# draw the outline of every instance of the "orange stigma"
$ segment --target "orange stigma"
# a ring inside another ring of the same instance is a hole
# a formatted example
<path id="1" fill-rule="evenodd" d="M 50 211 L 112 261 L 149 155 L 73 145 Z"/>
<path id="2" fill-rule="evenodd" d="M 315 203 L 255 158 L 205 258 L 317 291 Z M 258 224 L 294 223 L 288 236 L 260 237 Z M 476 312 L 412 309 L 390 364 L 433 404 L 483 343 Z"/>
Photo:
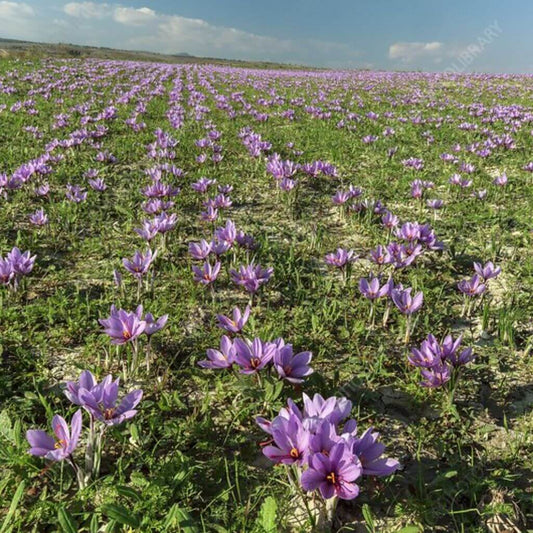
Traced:
<path id="1" fill-rule="evenodd" d="M 291 458 L 296 459 L 298 459 L 300 454 L 298 450 L 297 449 L 293 447 L 290 451 L 290 454 Z"/>
<path id="2" fill-rule="evenodd" d="M 326 480 L 330 481 L 331 483 L 335 485 L 337 481 L 336 478 L 335 474 L 336 473 L 332 472 L 330 474 L 326 476 Z"/>

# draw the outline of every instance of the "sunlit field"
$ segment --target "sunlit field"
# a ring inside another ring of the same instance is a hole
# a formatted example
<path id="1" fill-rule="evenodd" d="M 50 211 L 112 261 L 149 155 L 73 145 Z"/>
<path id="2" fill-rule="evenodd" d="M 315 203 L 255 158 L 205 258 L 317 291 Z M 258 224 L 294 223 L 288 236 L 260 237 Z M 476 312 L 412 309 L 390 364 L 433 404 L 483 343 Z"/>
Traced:
<path id="1" fill-rule="evenodd" d="M 87 60 L 4 61 L 0 67 L 0 532 L 311 532 L 500 532 L 533 530 L 532 473 L 533 218 L 533 77 L 513 76 L 334 71 L 249 70 L 226 67 Z"/>

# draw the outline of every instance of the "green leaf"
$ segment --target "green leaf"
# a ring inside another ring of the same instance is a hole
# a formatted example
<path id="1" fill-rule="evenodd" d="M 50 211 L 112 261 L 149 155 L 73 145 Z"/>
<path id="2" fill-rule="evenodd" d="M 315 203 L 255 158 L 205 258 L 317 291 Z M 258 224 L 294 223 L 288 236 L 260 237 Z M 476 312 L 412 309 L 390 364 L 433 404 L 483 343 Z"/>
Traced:
<path id="1" fill-rule="evenodd" d="M 170 509 L 166 517 L 164 525 L 165 531 L 172 527 L 171 531 L 175 531 L 175 526 L 179 526 L 179 531 L 183 533 L 198 533 L 199 531 L 190 514 L 184 509 L 180 508 L 178 504 L 174 504 Z"/>
<path id="2" fill-rule="evenodd" d="M 98 533 L 99 531 L 99 521 L 98 516 L 95 512 L 92 516 L 90 523 L 89 529 L 90 533 Z"/>
<path id="3" fill-rule="evenodd" d="M 413 525 L 409 525 L 402 528 L 402 529 L 397 532 L 399 533 L 420 533 L 421 529 L 417 526 Z"/>
<path id="4" fill-rule="evenodd" d="M 25 481 L 21 481 L 16 490 L 11 502 L 9 509 L 0 529 L 0 533 L 4 533 L 9 525 L 16 511 L 18 505 L 23 495 L 25 487 Z"/>
<path id="5" fill-rule="evenodd" d="M 259 514 L 258 521 L 263 530 L 267 533 L 276 533 L 277 529 L 276 525 L 277 505 L 276 500 L 272 496 L 268 496 L 265 500 L 262 505 Z"/>
<path id="6" fill-rule="evenodd" d="M 76 522 L 71 515 L 65 508 L 64 506 L 60 506 L 58 510 L 58 521 L 61 528 L 64 533 L 78 533 L 78 526 Z"/>
<path id="7" fill-rule="evenodd" d="M 367 531 L 372 532 L 376 531 L 375 530 L 375 526 L 373 517 L 372 513 L 368 504 L 364 504 L 362 507 L 362 511 L 363 517 L 364 518 L 367 529 Z"/>
<path id="8" fill-rule="evenodd" d="M 140 501 L 142 500 L 142 496 L 134 489 L 128 486 L 122 485 L 120 485 L 116 487 L 117 492 L 122 496 L 132 499 L 136 501 Z"/>
<path id="9" fill-rule="evenodd" d="M 104 504 L 101 509 L 102 513 L 106 515 L 109 518 L 115 521 L 120 524 L 129 526 L 135 528 L 139 527 L 140 523 L 138 518 L 127 509 L 123 506 L 118 504 Z"/>

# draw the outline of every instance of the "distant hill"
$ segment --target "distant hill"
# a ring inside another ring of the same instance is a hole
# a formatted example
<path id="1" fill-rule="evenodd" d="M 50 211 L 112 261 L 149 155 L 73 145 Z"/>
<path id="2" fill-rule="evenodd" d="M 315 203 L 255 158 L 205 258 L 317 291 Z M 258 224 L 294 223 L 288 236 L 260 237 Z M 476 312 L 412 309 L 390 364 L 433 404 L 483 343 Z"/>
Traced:
<path id="1" fill-rule="evenodd" d="M 42 43 L 4 38 L 0 37 L 0 57 L 18 57 L 29 58 L 42 57 L 71 58 L 87 58 L 91 57 L 104 59 L 128 60 L 188 64 L 212 64 L 251 68 L 274 69 L 309 69 L 305 66 L 278 63 L 203 57 L 194 56 L 186 52 L 180 52 L 173 54 L 164 54 L 153 52 L 116 49 L 105 47 L 86 46 L 67 43 Z"/>

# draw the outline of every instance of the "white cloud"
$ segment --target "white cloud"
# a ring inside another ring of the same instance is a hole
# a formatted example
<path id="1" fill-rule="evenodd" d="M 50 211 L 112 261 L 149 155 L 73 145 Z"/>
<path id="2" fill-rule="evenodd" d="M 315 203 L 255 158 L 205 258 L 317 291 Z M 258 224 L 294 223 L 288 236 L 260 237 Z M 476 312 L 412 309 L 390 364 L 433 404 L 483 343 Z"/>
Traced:
<path id="1" fill-rule="evenodd" d="M 104 19 L 110 12 L 110 6 L 107 4 L 99 4 L 88 1 L 86 2 L 70 2 L 64 5 L 63 10 L 66 14 L 72 17 L 84 19 Z"/>
<path id="2" fill-rule="evenodd" d="M 114 20 L 122 24 L 135 26 L 144 24 L 155 19 L 156 17 L 156 12 L 150 8 L 144 7 L 138 8 L 120 7 L 116 7 L 113 14 Z"/>
<path id="3" fill-rule="evenodd" d="M 34 15 L 34 11 L 32 7 L 25 3 L 14 2 L 10 1 L 0 1 L 0 18 L 7 18 L 11 19 L 18 18 L 30 17 Z"/>
<path id="4" fill-rule="evenodd" d="M 239 29 L 211 24 L 205 20 L 161 13 L 147 7 L 134 8 L 119 4 L 103 4 L 87 1 L 82 2 L 70 2 L 64 5 L 63 11 L 72 18 L 72 27 L 69 32 L 62 31 L 61 39 L 73 42 L 82 42 L 121 48 L 140 49 L 166 53 L 186 52 L 194 55 L 240 59 L 283 61 L 296 63 L 325 64 L 333 57 L 338 61 L 344 60 L 351 64 L 357 61 L 360 54 L 349 46 L 343 44 L 313 40 L 302 40 L 280 39 L 248 32 Z"/>
<path id="5" fill-rule="evenodd" d="M 401 60 L 402 62 L 409 63 L 419 59 L 432 59 L 436 61 L 442 60 L 443 57 L 449 56 L 451 52 L 444 43 L 435 41 L 433 42 L 399 42 L 392 44 L 389 48 L 389 58 L 395 60 Z"/>

